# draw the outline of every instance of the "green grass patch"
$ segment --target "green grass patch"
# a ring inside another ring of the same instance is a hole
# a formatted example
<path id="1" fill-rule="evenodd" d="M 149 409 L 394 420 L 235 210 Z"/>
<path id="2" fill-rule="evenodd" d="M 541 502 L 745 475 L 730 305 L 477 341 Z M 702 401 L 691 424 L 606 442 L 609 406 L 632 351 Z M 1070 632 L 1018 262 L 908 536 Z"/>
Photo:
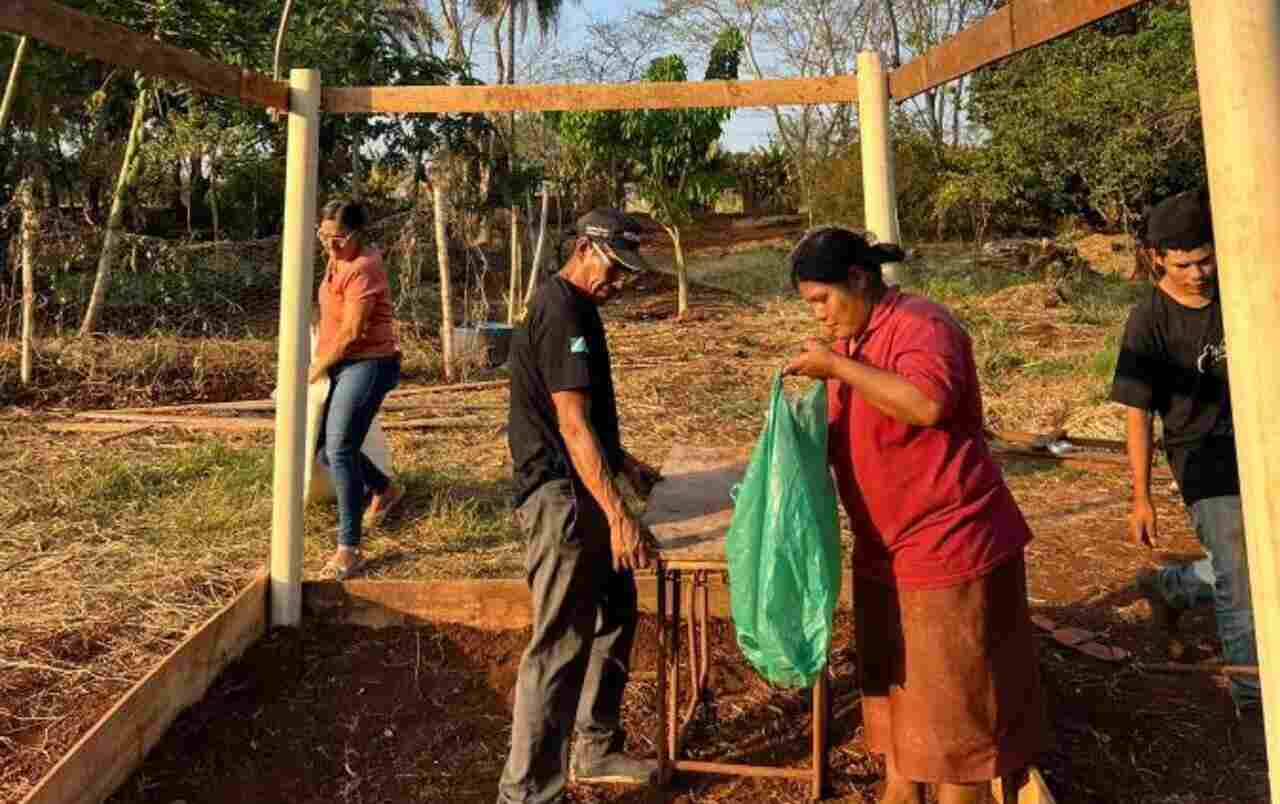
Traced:
<path id="1" fill-rule="evenodd" d="M 718 258 L 691 260 L 688 265 L 690 279 L 698 283 L 729 291 L 745 298 L 758 301 L 770 299 L 793 293 L 786 265 L 787 252 L 776 248 L 763 247 Z"/>
<path id="2" fill-rule="evenodd" d="M 102 504 L 137 503 L 151 505 L 170 497 L 191 495 L 202 488 L 240 500 L 257 495 L 271 494 L 271 453 L 266 448 L 233 448 L 219 442 L 207 442 L 148 463 L 139 463 L 136 459 L 124 461 L 109 459 L 98 467 L 88 469 L 82 494 L 86 502 Z"/>
<path id="3" fill-rule="evenodd" d="M 1023 373 L 1031 376 L 1042 377 L 1058 377 L 1072 375 L 1078 373 L 1081 368 L 1082 360 L 1081 356 L 1067 356 L 1031 361 L 1022 366 Z"/>
<path id="4" fill-rule="evenodd" d="M 943 303 L 952 303 L 975 297 L 989 295 L 1012 286 L 1027 283 L 1029 279 L 1027 275 L 1001 265 L 979 264 L 972 255 L 943 254 L 931 255 L 927 254 L 906 265 L 901 277 L 902 288 Z"/>

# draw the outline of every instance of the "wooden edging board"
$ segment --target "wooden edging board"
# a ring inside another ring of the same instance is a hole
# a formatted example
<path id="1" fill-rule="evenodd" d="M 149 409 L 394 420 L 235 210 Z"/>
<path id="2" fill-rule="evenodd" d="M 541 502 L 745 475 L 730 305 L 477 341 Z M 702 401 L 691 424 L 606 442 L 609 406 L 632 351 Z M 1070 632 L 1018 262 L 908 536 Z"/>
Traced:
<path id="1" fill-rule="evenodd" d="M 376 628 L 407 625 L 416 622 L 446 623 L 495 630 L 524 628 L 531 624 L 531 603 L 529 590 L 523 579 L 481 579 L 476 580 L 408 581 L 380 581 L 368 580 L 303 582 L 304 619 L 315 618 L 321 621 L 361 625 Z M 730 615 L 728 588 L 716 573 L 709 580 L 710 616 L 727 620 Z M 645 613 L 655 613 L 657 608 L 657 583 L 652 571 L 637 574 L 639 609 Z M 846 569 L 841 588 L 840 607 L 850 608 L 852 597 L 852 577 Z"/>
<path id="2" fill-rule="evenodd" d="M 92 58 L 139 71 L 150 76 L 178 81 L 200 91 L 265 107 L 285 110 L 289 109 L 289 85 L 267 76 L 207 58 L 196 53 L 163 43 L 149 36 L 49 0 L 3 0 L 0 4 L 0 29 L 28 36 L 67 52 L 87 55 Z"/>
<path id="3" fill-rule="evenodd" d="M 23 800 L 21 804 L 97 804 L 112 794 L 139 767 L 149 750 L 159 741 L 182 710 L 201 700 L 220 672 L 266 632 L 268 579 L 264 570 L 228 604 L 185 639 L 163 661 L 132 688 L 84 735 Z"/>

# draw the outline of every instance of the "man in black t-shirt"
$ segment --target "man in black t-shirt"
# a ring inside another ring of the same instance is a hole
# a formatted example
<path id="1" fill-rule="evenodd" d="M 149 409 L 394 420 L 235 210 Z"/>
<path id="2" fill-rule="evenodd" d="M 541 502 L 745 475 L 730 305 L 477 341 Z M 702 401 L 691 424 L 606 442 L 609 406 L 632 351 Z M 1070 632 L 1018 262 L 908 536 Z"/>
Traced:
<path id="1" fill-rule="evenodd" d="M 623 473 L 638 493 L 646 496 L 658 474 L 622 449 L 608 346 L 598 307 L 618 293 L 628 275 L 648 267 L 637 251 L 639 237 L 634 223 L 616 210 L 595 210 L 579 219 L 573 254 L 558 274 L 544 283 L 532 299 L 524 325 L 514 333 L 508 359 L 511 373 L 509 441 L 514 467 L 516 518 L 528 541 L 527 578 L 533 598 L 533 635 L 521 662 L 515 693 L 511 750 L 499 784 L 498 804 L 560 802 L 566 779 L 569 730 L 577 730 L 572 776 L 580 783 L 652 783 L 657 764 L 624 756 L 620 712 L 637 619 L 637 592 L 632 570 L 648 566 L 652 539 L 627 509 L 614 477 Z"/>
<path id="2" fill-rule="evenodd" d="M 1133 476 L 1133 508 L 1130 524 L 1135 541 L 1153 547 L 1157 538 L 1157 517 L 1150 495 L 1153 414 L 1161 416 L 1166 453 L 1198 537 L 1209 557 L 1195 563 L 1166 566 L 1139 574 L 1138 587 L 1151 602 L 1154 622 L 1171 633 L 1181 612 L 1196 605 L 1213 603 L 1225 659 L 1231 665 L 1257 665 L 1246 547 L 1226 362 L 1227 355 L 1208 202 L 1204 194 L 1188 193 L 1167 200 L 1149 212 L 1144 239 L 1159 281 L 1130 312 L 1111 390 L 1111 399 L 1128 406 L 1127 445 Z M 1244 723 L 1260 722 L 1260 689 L 1256 677 L 1233 676 L 1232 696 Z"/>

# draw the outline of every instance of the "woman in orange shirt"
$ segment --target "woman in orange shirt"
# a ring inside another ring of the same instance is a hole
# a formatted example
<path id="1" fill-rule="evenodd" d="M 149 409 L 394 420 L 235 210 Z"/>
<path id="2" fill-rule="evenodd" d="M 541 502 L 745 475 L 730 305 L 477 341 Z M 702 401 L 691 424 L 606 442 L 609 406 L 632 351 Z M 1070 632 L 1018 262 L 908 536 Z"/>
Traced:
<path id="1" fill-rule="evenodd" d="M 325 570 L 341 581 L 362 570 L 364 563 L 360 551 L 362 520 L 382 517 L 404 494 L 360 449 L 385 396 L 399 383 L 401 357 L 394 331 L 394 313 L 381 252 L 362 240 L 368 216 L 362 206 L 352 201 L 332 201 L 324 207 L 317 236 L 328 251 L 328 266 L 318 293 L 320 312 L 319 337 L 309 379 L 311 383 L 328 376 L 331 386 L 321 429 L 321 460 L 329 466 L 337 499 L 339 519 L 338 545 Z"/>

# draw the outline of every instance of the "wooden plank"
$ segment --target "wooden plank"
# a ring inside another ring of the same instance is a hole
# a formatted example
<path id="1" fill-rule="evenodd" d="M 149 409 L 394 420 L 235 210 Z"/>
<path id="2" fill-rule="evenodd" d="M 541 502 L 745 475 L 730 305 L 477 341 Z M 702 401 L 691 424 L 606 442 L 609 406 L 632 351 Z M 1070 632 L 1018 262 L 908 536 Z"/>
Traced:
<path id="1" fill-rule="evenodd" d="M 5 0 L 0 6 L 0 29 L 29 36 L 68 52 L 82 54 L 101 61 L 140 71 L 146 75 L 178 81 L 204 92 L 262 106 L 286 110 L 289 105 L 289 85 L 263 75 L 219 62 L 189 51 L 159 42 L 151 37 L 48 0 Z"/>
<path id="2" fill-rule="evenodd" d="M 275 412 L 275 403 L 273 399 L 264 399 L 246 400 L 210 403 L 194 403 L 147 407 L 136 407 L 104 410 L 86 411 L 86 413 L 141 414 L 172 413 L 199 410 L 241 412 Z M 384 403 L 382 410 L 405 409 L 410 399 L 425 395 L 466 391 L 479 391 L 505 387 L 510 384 L 507 380 L 435 386 L 411 386 L 398 389 L 388 394 L 386 398 L 391 400 L 405 399 L 404 403 L 396 407 Z"/>
<path id="3" fill-rule="evenodd" d="M 331 581 L 303 582 L 303 609 L 305 618 L 315 617 L 325 621 L 355 624 L 377 628 L 410 624 L 417 622 L 447 623 L 496 630 L 526 628 L 531 622 L 531 602 L 528 587 L 523 580 L 498 579 L 494 580 L 456 580 L 424 582 L 355 580 L 343 582 Z"/>
<path id="4" fill-rule="evenodd" d="M 932 48 L 907 64 L 893 71 L 890 76 L 890 91 L 893 98 L 901 102 L 1016 54 L 1048 42 L 1112 15 L 1139 5 L 1148 0 L 1011 0 L 1008 4 L 972 26 Z"/>
<path id="5" fill-rule="evenodd" d="M 730 491 L 743 475 L 752 447 L 705 448 L 676 444 L 672 449 L 662 469 L 663 479 L 653 490 L 643 520 L 657 538 L 664 561 L 725 561 L 725 538 L 733 513 Z"/>
<path id="6" fill-rule="evenodd" d="M 269 431 L 274 429 L 274 420 L 267 418 L 252 418 L 167 415 L 152 415 L 106 412 L 83 412 L 75 415 L 79 418 L 106 421 L 167 425 L 192 429 L 232 432 L 252 432 Z"/>
<path id="7" fill-rule="evenodd" d="M 531 600 L 526 582 L 518 579 L 473 579 L 429 581 L 308 581 L 303 583 L 303 617 L 376 628 L 404 626 L 420 622 L 448 623 L 495 630 L 513 630 L 528 627 L 531 622 Z M 726 621 L 731 615 L 728 586 L 714 576 L 709 583 L 709 615 Z M 653 573 L 637 574 L 638 603 L 641 613 L 654 614 L 657 610 L 657 583 Z M 851 608 L 853 579 L 846 567 L 840 602 L 841 607 Z M 691 578 L 686 572 L 686 589 Z"/>
<path id="8" fill-rule="evenodd" d="M 182 710 L 200 700 L 221 671 L 266 631 L 267 576 L 262 572 L 226 606 L 189 636 L 153 670 L 137 684 L 84 736 L 23 800 L 21 804 L 96 804 L 106 799 L 127 780 Z"/>
<path id="9" fill-rule="evenodd" d="M 60 433 L 93 434 L 114 434 L 119 437 L 151 429 L 151 425 L 138 425 L 133 423 L 119 422 L 51 422 L 43 425 L 48 432 Z"/>
<path id="10" fill-rule="evenodd" d="M 325 89 L 323 109 L 328 114 L 409 113 L 481 113 L 523 111 L 588 111 L 593 110 L 770 107 L 775 106 L 856 103 L 857 89 L 855 76 L 846 75 L 825 77 L 732 81 L 668 82 L 612 84 L 576 84 L 542 85 L 363 87 Z"/>
<path id="11" fill-rule="evenodd" d="M 158 426 L 170 426 L 196 430 L 245 433 L 271 431 L 275 429 L 274 419 L 262 417 L 225 417 L 122 413 L 111 411 L 92 411 L 75 414 L 78 418 L 121 423 L 142 423 Z M 483 428 L 492 426 L 492 422 L 478 417 L 468 416 L 420 418 L 398 420 L 389 418 L 380 422 L 383 431 L 424 429 Z M 51 430 L 56 426 L 47 425 Z"/>

